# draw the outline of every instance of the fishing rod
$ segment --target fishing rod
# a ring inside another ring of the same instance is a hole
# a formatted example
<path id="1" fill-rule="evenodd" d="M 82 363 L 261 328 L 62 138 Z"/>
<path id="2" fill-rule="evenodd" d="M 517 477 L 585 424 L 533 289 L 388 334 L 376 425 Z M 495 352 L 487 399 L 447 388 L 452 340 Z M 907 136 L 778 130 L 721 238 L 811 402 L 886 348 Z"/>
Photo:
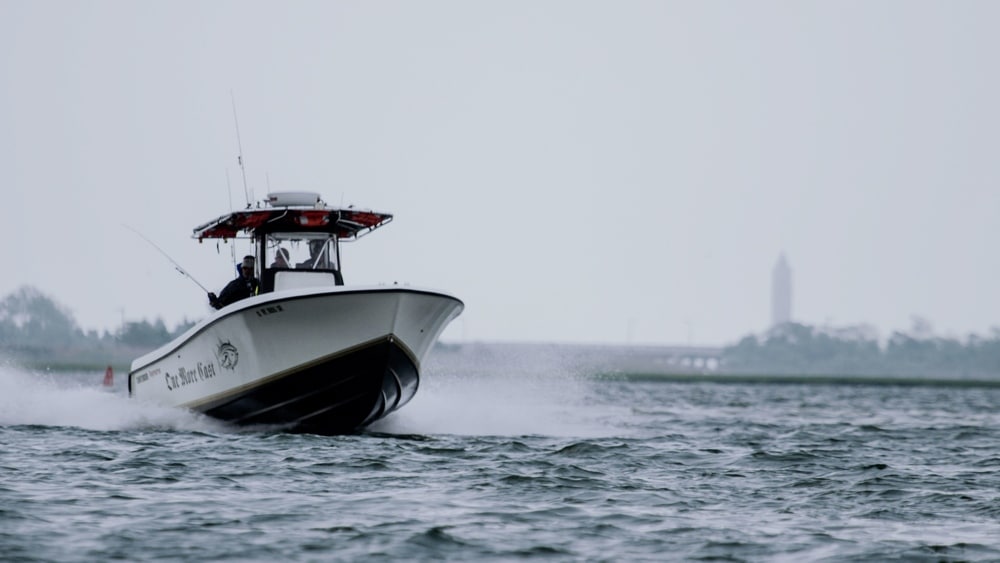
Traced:
<path id="1" fill-rule="evenodd" d="M 161 248 L 152 241 L 137 230 L 128 225 L 123 224 L 124 227 L 132 231 L 152 246 L 171 262 L 180 273 L 198 285 L 201 289 L 207 293 L 211 293 L 208 289 L 198 281 L 172 258 Z"/>

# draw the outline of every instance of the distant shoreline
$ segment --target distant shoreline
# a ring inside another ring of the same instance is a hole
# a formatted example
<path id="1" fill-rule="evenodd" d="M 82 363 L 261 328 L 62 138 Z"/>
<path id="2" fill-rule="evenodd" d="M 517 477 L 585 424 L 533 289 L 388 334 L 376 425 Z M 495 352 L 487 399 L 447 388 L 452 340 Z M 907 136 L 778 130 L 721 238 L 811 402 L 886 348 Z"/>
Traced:
<path id="1" fill-rule="evenodd" d="M 596 379 L 642 382 L 667 382 L 688 383 L 705 382 L 729 384 L 798 384 L 819 385 L 823 384 L 838 385 L 953 387 L 973 387 L 1000 388 L 1000 379 L 974 378 L 953 378 L 885 375 L 820 375 L 798 374 L 752 374 L 713 372 L 709 373 L 622 373 L 611 372 L 594 375 Z"/>

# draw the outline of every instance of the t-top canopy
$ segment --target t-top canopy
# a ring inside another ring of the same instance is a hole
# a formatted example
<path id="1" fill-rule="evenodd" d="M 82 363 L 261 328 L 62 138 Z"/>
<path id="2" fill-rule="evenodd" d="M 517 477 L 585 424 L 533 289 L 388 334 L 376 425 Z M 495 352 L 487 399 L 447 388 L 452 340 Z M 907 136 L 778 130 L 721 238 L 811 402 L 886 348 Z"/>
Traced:
<path id="1" fill-rule="evenodd" d="M 279 207 L 261 207 L 234 212 L 220 217 L 194 229 L 193 237 L 202 240 L 206 238 L 237 238 L 242 235 L 246 237 L 273 232 L 316 232 L 333 234 L 344 240 L 356 239 L 391 221 L 393 215 L 369 210 L 339 209 L 326 207 L 317 197 L 317 205 L 290 205 Z M 270 197 L 271 203 L 276 201 L 275 197 Z"/>

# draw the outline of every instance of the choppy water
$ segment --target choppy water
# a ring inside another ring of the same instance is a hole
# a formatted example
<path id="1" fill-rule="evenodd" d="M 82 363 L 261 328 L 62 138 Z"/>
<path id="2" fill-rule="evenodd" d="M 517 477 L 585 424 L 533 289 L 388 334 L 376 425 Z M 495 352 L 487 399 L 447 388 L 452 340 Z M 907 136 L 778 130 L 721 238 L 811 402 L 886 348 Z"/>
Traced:
<path id="1" fill-rule="evenodd" d="M 110 393 L 99 388 L 102 374 L 40 375 L 0 367 L 0 559 L 7 561 L 196 560 L 511 560 L 531 558 L 558 560 L 726 560 L 769 561 L 1000 560 L 1000 388 L 782 384 L 662 383 L 590 380 L 553 368 L 549 373 L 493 364 L 488 369 L 430 372 L 412 404 L 363 435 L 324 437 L 235 429 L 185 412 L 144 406 L 125 398 L 120 386 Z"/>

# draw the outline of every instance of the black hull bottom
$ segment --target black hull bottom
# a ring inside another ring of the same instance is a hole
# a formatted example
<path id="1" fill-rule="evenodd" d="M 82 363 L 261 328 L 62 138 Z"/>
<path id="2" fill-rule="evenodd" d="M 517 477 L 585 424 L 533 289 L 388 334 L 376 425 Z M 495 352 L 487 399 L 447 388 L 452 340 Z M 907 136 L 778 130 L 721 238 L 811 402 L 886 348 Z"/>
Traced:
<path id="1" fill-rule="evenodd" d="M 292 432 L 330 435 L 351 433 L 383 417 L 408 402 L 415 393 L 419 383 L 417 367 L 406 352 L 390 339 L 309 366 L 235 395 L 201 406 L 197 410 L 209 416 L 239 425 L 280 425 Z"/>

